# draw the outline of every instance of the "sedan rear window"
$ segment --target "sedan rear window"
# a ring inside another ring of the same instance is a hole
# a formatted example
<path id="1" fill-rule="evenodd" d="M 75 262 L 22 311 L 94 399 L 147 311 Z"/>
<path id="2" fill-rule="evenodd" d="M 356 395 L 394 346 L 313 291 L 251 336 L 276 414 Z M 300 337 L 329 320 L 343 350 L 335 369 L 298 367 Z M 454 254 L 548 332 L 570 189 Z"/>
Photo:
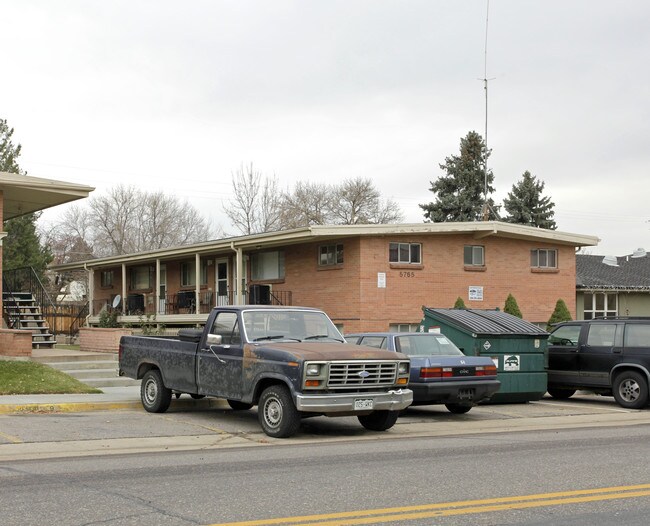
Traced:
<path id="1" fill-rule="evenodd" d="M 396 350 L 410 356 L 428 356 L 435 355 L 442 356 L 463 355 L 463 353 L 449 340 L 442 334 L 436 334 L 424 333 L 416 335 L 396 336 L 395 338 Z"/>

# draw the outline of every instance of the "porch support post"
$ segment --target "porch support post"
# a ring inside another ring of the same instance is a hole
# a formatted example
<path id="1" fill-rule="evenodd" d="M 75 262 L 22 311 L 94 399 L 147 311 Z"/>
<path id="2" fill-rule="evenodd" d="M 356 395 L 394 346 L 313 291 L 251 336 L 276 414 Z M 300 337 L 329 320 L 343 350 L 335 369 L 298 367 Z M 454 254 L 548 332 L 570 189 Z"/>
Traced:
<path id="1" fill-rule="evenodd" d="M 195 313 L 199 313 L 200 301 L 200 292 L 201 272 L 200 257 L 199 253 L 195 253 L 195 277 L 196 275 L 195 284 Z"/>
<path id="2" fill-rule="evenodd" d="M 160 259 L 156 258 L 155 272 L 156 276 L 155 279 L 155 291 L 154 295 L 155 307 L 155 312 L 161 315 L 161 299 L 159 295 L 160 293 Z"/>
<path id="3" fill-rule="evenodd" d="M 88 274 L 88 288 L 89 310 L 89 314 L 90 316 L 94 315 L 94 270 L 88 268 L 84 262 L 84 267 Z"/>
<path id="4" fill-rule="evenodd" d="M 127 297 L 127 279 L 126 264 L 122 263 L 121 267 L 122 271 L 122 315 L 126 315 Z"/>
<path id="5" fill-rule="evenodd" d="M 231 242 L 231 248 L 236 254 L 236 263 L 235 288 L 235 292 L 234 299 L 235 305 L 244 305 L 243 296 L 243 257 L 241 248 L 235 248 L 234 243 L 235 242 Z"/>

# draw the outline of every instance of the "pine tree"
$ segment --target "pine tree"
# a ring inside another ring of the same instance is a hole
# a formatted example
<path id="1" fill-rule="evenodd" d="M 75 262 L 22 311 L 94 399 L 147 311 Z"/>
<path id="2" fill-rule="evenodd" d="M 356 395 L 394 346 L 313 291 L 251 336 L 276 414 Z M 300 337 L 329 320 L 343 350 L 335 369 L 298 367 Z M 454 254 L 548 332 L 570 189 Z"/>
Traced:
<path id="1" fill-rule="evenodd" d="M 546 330 L 550 332 L 554 324 L 566 321 L 573 320 L 567 306 L 563 299 L 558 299 L 554 310 L 547 324 Z"/>
<path id="2" fill-rule="evenodd" d="M 510 314 L 519 318 L 523 318 L 522 314 L 516 300 L 512 294 L 509 294 L 506 300 L 504 308 L 504 312 Z"/>
<path id="3" fill-rule="evenodd" d="M 462 298 L 459 296 L 456 301 L 453 307 L 453 309 L 466 309 L 466 306 Z"/>
<path id="4" fill-rule="evenodd" d="M 446 172 L 447 176 L 442 176 L 436 181 L 431 183 L 430 191 L 434 193 L 437 201 L 419 205 L 424 211 L 425 219 L 434 222 L 463 221 L 474 221 L 482 219 L 482 212 L 484 208 L 485 200 L 484 192 L 487 178 L 487 195 L 492 194 L 495 190 L 493 186 L 494 176 L 490 169 L 485 175 L 485 164 L 490 154 L 481 136 L 476 131 L 471 131 L 460 142 L 460 155 L 447 157 L 440 168 Z M 494 214 L 495 206 L 492 198 L 488 198 L 487 204 Z"/>
<path id="5" fill-rule="evenodd" d="M 554 214 L 554 204 L 549 196 L 542 196 L 545 184 L 543 181 L 538 180 L 527 171 L 526 171 L 519 182 L 513 185 L 512 190 L 503 201 L 504 208 L 509 215 L 505 220 L 508 222 L 549 229 L 556 229 L 557 227 L 553 218 Z"/>
<path id="6" fill-rule="evenodd" d="M 7 235 L 2 242 L 3 271 L 29 266 L 33 267 L 41 279 L 47 265 L 52 259 L 50 251 L 45 247 L 41 246 L 40 239 L 36 227 L 36 221 L 40 214 L 32 213 L 4 221 L 4 229 Z M 25 175 L 18 165 L 18 160 L 21 150 L 21 144 L 14 145 L 12 141 L 14 130 L 9 127 L 6 120 L 0 118 L 0 171 Z"/>

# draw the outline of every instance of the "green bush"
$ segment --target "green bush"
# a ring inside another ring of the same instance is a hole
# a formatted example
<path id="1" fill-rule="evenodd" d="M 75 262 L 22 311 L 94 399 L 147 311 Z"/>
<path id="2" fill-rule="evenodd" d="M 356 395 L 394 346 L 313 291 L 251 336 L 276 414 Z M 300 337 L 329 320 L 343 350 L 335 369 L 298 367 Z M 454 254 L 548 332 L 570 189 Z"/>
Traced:
<path id="1" fill-rule="evenodd" d="M 156 315 L 147 314 L 145 317 L 139 316 L 139 325 L 142 332 L 142 335 L 147 336 L 163 335 L 165 331 L 165 325 L 156 323 Z"/>
<path id="2" fill-rule="evenodd" d="M 519 318 L 523 318 L 522 312 L 519 308 L 516 300 L 512 294 L 509 294 L 506 300 L 504 308 L 504 312 L 510 314 Z"/>
<path id="3" fill-rule="evenodd" d="M 572 319 L 571 315 L 566 304 L 563 299 L 558 299 L 554 310 L 546 326 L 546 330 L 550 332 L 554 324 L 566 321 L 571 321 Z"/>
<path id="4" fill-rule="evenodd" d="M 458 297 L 453 307 L 455 309 L 466 309 L 466 306 L 462 298 L 460 297 Z"/>
<path id="5" fill-rule="evenodd" d="M 105 308 L 100 311 L 99 317 L 99 327 L 104 328 L 115 328 L 119 327 L 117 319 L 119 312 L 115 309 L 111 309 Z"/>

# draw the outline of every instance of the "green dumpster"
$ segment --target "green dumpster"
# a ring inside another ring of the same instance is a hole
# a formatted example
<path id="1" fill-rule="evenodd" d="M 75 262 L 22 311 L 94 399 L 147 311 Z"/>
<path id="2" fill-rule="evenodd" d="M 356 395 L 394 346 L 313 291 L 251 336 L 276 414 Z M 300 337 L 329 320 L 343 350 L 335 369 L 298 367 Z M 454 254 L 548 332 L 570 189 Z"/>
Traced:
<path id="1" fill-rule="evenodd" d="M 450 339 L 468 356 L 490 356 L 497 367 L 497 375 L 502 384 L 499 390 L 492 398 L 491 402 L 502 403 L 525 402 L 539 399 L 545 394 L 547 387 L 547 378 L 546 367 L 548 363 L 547 344 L 548 333 L 537 326 L 512 315 L 496 310 L 464 309 L 442 309 L 422 307 L 424 316 L 420 326 L 422 332 L 439 331 Z"/>

